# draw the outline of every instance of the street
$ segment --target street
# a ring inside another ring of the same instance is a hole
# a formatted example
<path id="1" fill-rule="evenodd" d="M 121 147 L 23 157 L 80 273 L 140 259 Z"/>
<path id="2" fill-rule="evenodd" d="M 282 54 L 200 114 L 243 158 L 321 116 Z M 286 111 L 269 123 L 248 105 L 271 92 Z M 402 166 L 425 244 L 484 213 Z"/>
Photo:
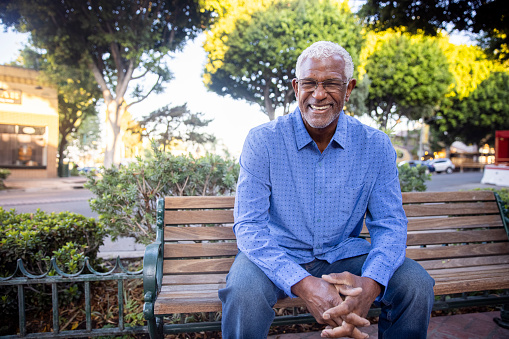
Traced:
<path id="1" fill-rule="evenodd" d="M 69 211 L 83 215 L 87 217 L 98 217 L 97 213 L 93 212 L 90 208 L 88 200 L 94 196 L 89 190 L 83 189 L 75 189 L 71 190 L 53 190 L 29 192 L 23 191 L 13 191 L 11 192 L 5 191 L 0 194 L 0 205 L 5 209 L 15 208 L 18 213 L 33 213 L 39 208 L 44 211 L 49 212 L 58 212 Z"/>
<path id="2" fill-rule="evenodd" d="M 425 183 L 427 187 L 427 192 L 441 192 L 450 191 L 469 190 L 477 188 L 492 188 L 499 189 L 503 186 L 498 186 L 486 184 L 482 184 L 481 180 L 483 176 L 483 172 L 477 171 L 470 171 L 462 173 L 456 172 L 451 174 L 441 173 L 432 173 L 432 180 Z"/>

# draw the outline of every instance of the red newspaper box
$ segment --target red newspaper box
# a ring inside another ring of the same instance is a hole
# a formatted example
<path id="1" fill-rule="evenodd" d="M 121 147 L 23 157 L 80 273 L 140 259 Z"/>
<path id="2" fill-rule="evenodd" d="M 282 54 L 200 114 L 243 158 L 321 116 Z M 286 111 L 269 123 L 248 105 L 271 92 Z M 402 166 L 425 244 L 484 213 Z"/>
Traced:
<path id="1" fill-rule="evenodd" d="M 500 130 L 496 131 L 495 140 L 495 163 L 496 165 L 500 164 L 509 163 L 509 130 Z"/>

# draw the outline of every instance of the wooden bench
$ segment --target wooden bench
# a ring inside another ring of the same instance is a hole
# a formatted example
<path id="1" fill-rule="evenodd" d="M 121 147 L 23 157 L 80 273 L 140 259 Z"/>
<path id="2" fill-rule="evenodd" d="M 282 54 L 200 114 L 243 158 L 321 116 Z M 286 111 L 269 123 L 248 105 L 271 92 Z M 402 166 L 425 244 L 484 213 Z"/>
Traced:
<path id="1" fill-rule="evenodd" d="M 213 330 L 220 330 L 220 322 L 215 319 L 209 322 L 163 324 L 163 317 L 181 313 L 221 312 L 221 304 L 216 292 L 225 284 L 225 278 L 237 252 L 235 237 L 232 230 L 234 197 L 167 197 L 158 201 L 157 240 L 146 248 L 144 263 L 144 284 L 145 296 L 144 315 L 148 322 L 151 337 L 162 337 L 163 333 L 191 332 Z M 509 305 L 509 296 L 506 291 L 500 294 L 484 294 L 467 297 L 466 292 L 509 289 L 509 255 L 508 224 L 499 199 L 490 191 L 473 191 L 471 192 L 403 193 L 403 203 L 409 222 L 408 227 L 407 256 L 419 262 L 436 279 L 435 295 L 448 297 L 437 298 L 435 309 L 476 305 Z M 275 324 L 301 323 L 314 321 L 310 314 L 276 317 Z M 276 308 L 301 307 L 305 304 L 300 300 L 288 298 L 278 302 Z M 370 315 L 377 315 L 377 310 L 372 308 Z M 503 318 L 509 314 L 503 310 Z"/>

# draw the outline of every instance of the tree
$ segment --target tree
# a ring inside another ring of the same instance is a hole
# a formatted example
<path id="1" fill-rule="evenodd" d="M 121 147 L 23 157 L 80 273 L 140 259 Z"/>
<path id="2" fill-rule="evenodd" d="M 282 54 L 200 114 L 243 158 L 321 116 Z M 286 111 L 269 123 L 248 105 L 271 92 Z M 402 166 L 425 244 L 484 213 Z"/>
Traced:
<path id="1" fill-rule="evenodd" d="M 102 92 L 106 108 L 106 131 L 107 137 L 104 165 L 108 167 L 119 162 L 119 145 L 121 117 L 126 109 L 130 106 L 145 99 L 151 93 L 161 91 L 163 83 L 170 79 L 170 73 L 164 61 L 169 52 L 180 50 L 187 40 L 193 38 L 211 23 L 213 10 L 219 6 L 216 0 L 141 0 L 137 1 L 111 0 L 84 1 L 80 0 L 43 1 L 37 0 L 5 0 L 0 3 L 0 18 L 5 25 L 15 27 L 18 31 L 29 32 L 36 46 L 42 48 L 60 64 L 73 65 L 80 64 L 87 65 L 92 72 Z M 132 80 L 156 78 L 147 89 L 143 87 L 146 82 L 138 82 L 129 95 L 135 99 L 126 104 L 127 90 Z"/>
<path id="2" fill-rule="evenodd" d="M 163 146 L 163 152 L 172 140 L 188 141 L 202 144 L 215 141 L 215 137 L 206 133 L 199 132 L 198 129 L 206 126 L 213 120 L 203 120 L 203 113 L 193 113 L 187 108 L 187 104 L 173 107 L 169 105 L 152 112 L 140 122 L 141 128 L 145 130 L 145 135 L 154 140 L 159 144 Z"/>
<path id="3" fill-rule="evenodd" d="M 62 169 L 67 147 L 73 139 L 72 135 L 77 133 L 86 119 L 97 116 L 96 104 L 101 95 L 100 91 L 90 70 L 85 66 L 79 64 L 72 66 L 57 64 L 54 58 L 46 54 L 41 54 L 28 45 L 21 53 L 20 58 L 20 62 L 23 66 L 39 70 L 43 81 L 48 82 L 57 87 L 58 95 L 59 129 L 59 140 L 58 149 L 59 163 L 58 165 L 59 171 Z"/>
<path id="4" fill-rule="evenodd" d="M 380 35 L 374 35 L 369 38 L 375 42 L 371 44 L 372 52 L 365 60 L 364 68 L 371 81 L 367 103 L 368 113 L 384 129 L 388 127 L 388 121 L 395 115 L 397 120 L 404 115 L 411 120 L 416 120 L 432 116 L 447 92 L 452 81 L 452 77 L 448 69 L 448 62 L 437 41 L 421 36 L 412 36 L 399 32 L 387 32 Z"/>
<path id="5" fill-rule="evenodd" d="M 494 56 L 501 59 L 509 59 L 508 39 L 509 29 L 509 7 L 506 0 L 469 0 L 453 1 L 431 0 L 424 1 L 420 0 L 367 0 L 361 9 L 359 13 L 371 27 L 379 31 L 402 26 L 407 27 L 409 32 L 415 33 L 422 30 L 427 34 L 436 35 L 439 30 L 451 31 L 456 30 L 477 34 L 479 43 L 483 47 L 487 47 Z"/>
<path id="6" fill-rule="evenodd" d="M 449 61 L 449 68 L 454 77 L 454 80 L 449 91 L 436 114 L 429 122 L 432 128 L 432 134 L 436 142 L 440 142 L 447 150 L 452 143 L 457 140 L 462 140 L 468 144 L 472 142 L 477 143 L 487 135 L 485 134 L 480 137 L 476 135 L 479 132 L 483 133 L 487 131 L 470 124 L 471 119 L 478 119 L 472 116 L 472 111 L 466 103 L 470 101 L 469 97 L 483 86 L 484 82 L 494 74 L 504 72 L 504 67 L 497 62 L 489 59 L 485 52 L 476 46 L 456 45 L 450 43 L 442 39 L 441 44 L 443 50 Z M 484 113 L 487 114 L 494 111 L 489 110 Z M 480 103 L 472 103 L 475 107 Z M 490 119 L 498 119 L 494 117 Z"/>
<path id="7" fill-rule="evenodd" d="M 451 105 L 441 110 L 438 114 L 442 119 L 436 120 L 435 128 L 442 132 L 447 132 L 446 137 L 462 141 L 467 144 L 471 143 L 478 144 L 482 141 L 493 145 L 495 130 L 500 129 L 509 129 L 509 74 L 501 72 L 495 72 L 477 86 L 477 88 L 468 95 L 462 99 L 454 98 Z"/>
<path id="8" fill-rule="evenodd" d="M 337 42 L 350 52 L 355 63 L 358 57 L 363 38 L 357 18 L 351 13 L 347 3 L 330 0 L 313 1 L 309 0 L 277 1 L 265 7 L 261 6 L 256 12 L 251 7 L 226 17 L 215 26 L 207 37 L 204 47 L 209 54 L 204 76 L 204 83 L 211 90 L 220 95 L 229 95 L 235 99 L 243 99 L 260 106 L 270 120 L 274 120 L 276 110 L 282 106 L 285 114 L 289 112 L 289 104 L 295 100 L 291 80 L 295 75 L 295 64 L 300 53 L 314 41 L 327 40 Z"/>

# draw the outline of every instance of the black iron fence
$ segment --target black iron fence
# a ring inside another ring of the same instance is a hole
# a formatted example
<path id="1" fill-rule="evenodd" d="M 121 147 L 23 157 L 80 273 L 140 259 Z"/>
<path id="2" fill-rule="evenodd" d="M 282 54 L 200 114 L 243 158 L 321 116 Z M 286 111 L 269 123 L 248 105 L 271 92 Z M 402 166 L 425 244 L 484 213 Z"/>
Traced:
<path id="1" fill-rule="evenodd" d="M 91 267 L 88 257 L 85 259 L 79 272 L 70 274 L 62 271 L 57 264 L 55 258 L 51 258 L 50 267 L 46 273 L 39 275 L 34 275 L 26 270 L 22 260 L 18 259 L 15 272 L 10 277 L 0 277 L 0 286 L 17 286 L 17 299 L 19 314 L 19 334 L 0 336 L 0 338 L 66 338 L 89 337 L 112 335 L 147 333 L 147 326 L 141 326 L 132 327 L 124 325 L 124 282 L 129 279 L 142 279 L 143 268 L 137 271 L 130 271 L 123 266 L 118 257 L 114 266 L 109 272 L 100 272 Z M 90 287 L 90 283 L 99 281 L 117 281 L 118 291 L 118 323 L 116 327 L 109 327 L 97 329 L 92 329 L 92 317 Z M 83 283 L 84 288 L 86 329 L 69 330 L 59 331 L 59 293 L 57 287 L 60 283 Z M 52 317 L 48 315 L 48 319 L 52 319 L 52 332 L 27 333 L 25 289 L 32 284 L 46 284 L 51 286 L 52 308 Z"/>

